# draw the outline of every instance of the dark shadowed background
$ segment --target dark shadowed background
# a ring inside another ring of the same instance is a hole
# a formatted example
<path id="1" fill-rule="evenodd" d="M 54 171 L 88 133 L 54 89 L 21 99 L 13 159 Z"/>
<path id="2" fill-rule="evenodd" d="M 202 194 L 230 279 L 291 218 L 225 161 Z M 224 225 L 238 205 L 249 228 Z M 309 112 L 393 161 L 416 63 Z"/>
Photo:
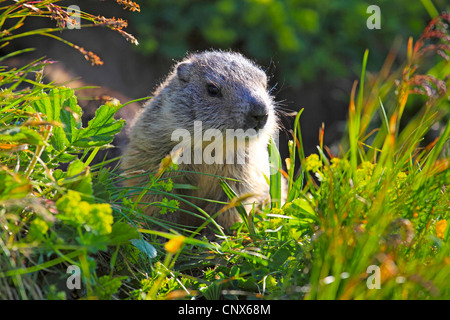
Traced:
<path id="1" fill-rule="evenodd" d="M 288 113 L 305 108 L 301 120 L 302 132 L 306 154 L 314 152 L 321 124 L 325 123 L 325 144 L 331 145 L 339 140 L 344 129 L 349 96 L 353 81 L 359 78 L 364 49 L 369 49 L 368 71 L 378 71 L 394 41 L 401 41 L 403 48 L 409 36 L 418 37 L 430 19 L 433 10 L 444 11 L 450 9 L 444 0 L 433 0 L 434 8 L 427 0 L 366 1 L 350 0 L 343 1 L 307 0 L 222 0 L 218 1 L 196 0 L 192 1 L 158 0 L 135 1 L 140 5 L 140 12 L 125 11 L 116 1 L 85 0 L 81 1 L 61 1 L 65 5 L 78 5 L 82 11 L 103 16 L 126 19 L 129 25 L 126 31 L 134 35 L 141 44 L 134 46 L 118 33 L 102 27 L 63 31 L 58 35 L 87 50 L 95 52 L 104 62 L 103 66 L 93 66 L 76 50 L 51 38 L 41 37 L 22 38 L 7 47 L 8 51 L 21 48 L 34 47 L 35 51 L 20 56 L 20 60 L 9 60 L 10 65 L 22 65 L 25 58 L 30 60 L 43 56 L 59 62 L 47 69 L 47 80 L 62 83 L 72 80 L 68 85 L 72 87 L 95 86 L 100 88 L 79 90 L 80 104 L 84 108 L 86 122 L 93 115 L 102 100 L 85 100 L 91 98 L 108 95 L 119 99 L 122 103 L 150 95 L 152 91 L 168 72 L 175 59 L 179 60 L 188 52 L 207 49 L 230 49 L 239 51 L 259 64 L 272 76 L 270 85 L 275 87 L 273 92 L 280 103 L 280 110 Z M 381 11 L 380 29 L 367 29 L 366 22 L 371 14 L 366 11 L 370 5 L 378 5 Z M 119 115 L 130 122 L 142 103 L 133 103 L 122 109 Z M 55 22 L 34 17 L 27 20 L 26 28 L 55 26 Z M 290 136 L 287 130 L 283 130 L 280 136 L 280 150 L 286 155 L 286 141 Z M 289 129 L 293 118 L 281 115 L 284 128 Z M 125 132 L 114 141 L 121 147 L 127 143 Z M 119 148 L 111 154 L 119 155 Z"/>

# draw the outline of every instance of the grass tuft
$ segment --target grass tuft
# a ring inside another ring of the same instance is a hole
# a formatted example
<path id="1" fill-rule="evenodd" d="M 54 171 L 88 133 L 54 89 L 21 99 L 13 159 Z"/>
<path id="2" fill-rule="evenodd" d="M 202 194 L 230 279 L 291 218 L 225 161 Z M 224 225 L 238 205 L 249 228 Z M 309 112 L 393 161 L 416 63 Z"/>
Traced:
<path id="1" fill-rule="evenodd" d="M 125 121 L 114 119 L 114 114 L 125 105 L 108 102 L 97 110 L 94 118 L 84 128 L 81 122 L 82 111 L 72 89 L 43 83 L 42 68 L 52 62 L 41 59 L 17 69 L 0 68 L 0 213 L 0 299 L 250 299 L 446 299 L 450 298 L 449 235 L 449 135 L 448 62 L 444 61 L 449 51 L 448 23 L 450 16 L 445 13 L 433 19 L 418 41 L 409 40 L 403 66 L 398 70 L 391 70 L 398 46 L 390 52 L 380 73 L 367 78 L 368 50 L 364 54 L 358 93 L 356 80 L 350 95 L 347 132 L 336 155 L 323 142 L 325 127 L 320 128 L 317 154 L 304 155 L 300 121 L 303 108 L 295 118 L 285 172 L 281 170 L 282 160 L 272 140 L 269 148 L 274 172 L 268 179 L 271 199 L 261 204 L 255 204 L 249 216 L 243 210 L 242 203 L 249 195 L 238 196 L 230 187 L 225 177 L 216 177 L 231 200 L 224 204 L 223 211 L 235 206 L 244 221 L 233 226 L 233 234 L 225 234 L 212 217 L 222 212 L 206 212 L 193 204 L 191 197 L 173 194 L 172 189 L 188 189 L 196 186 L 175 184 L 162 173 L 186 174 L 175 167 L 170 156 L 163 160 L 159 172 L 140 172 L 152 177 L 150 184 L 124 187 L 123 181 L 130 178 L 112 165 L 118 158 L 92 163 L 99 150 L 111 147 L 113 136 L 122 130 Z M 51 1 L 35 2 L 31 4 L 20 2 L 4 6 L 0 15 L 0 27 L 10 18 L 19 22 L 0 34 L 0 41 L 4 44 L 18 37 L 38 35 L 57 37 L 50 34 L 67 25 L 65 10 Z M 162 214 L 176 212 L 181 202 L 192 205 L 189 213 L 203 220 L 203 225 L 196 229 L 167 222 L 162 218 L 143 215 L 142 207 L 157 206 Z M 53 13 L 59 27 L 20 33 L 20 22 L 33 15 L 50 18 Z M 122 20 L 101 18 L 82 13 L 82 18 L 92 25 L 103 25 L 120 32 L 126 26 Z M 68 270 L 79 270 L 80 288 L 68 287 Z M 146 192 L 161 194 L 164 200 L 157 203 L 142 203 Z M 218 236 L 212 241 L 202 236 L 201 229 L 212 225 Z M 281 203 L 282 176 L 287 179 L 287 202 Z M 127 10 L 139 10 L 134 1 L 116 1 Z M 27 51 L 23 50 L 0 57 L 0 61 Z M 87 58 L 97 59 L 86 51 Z"/>

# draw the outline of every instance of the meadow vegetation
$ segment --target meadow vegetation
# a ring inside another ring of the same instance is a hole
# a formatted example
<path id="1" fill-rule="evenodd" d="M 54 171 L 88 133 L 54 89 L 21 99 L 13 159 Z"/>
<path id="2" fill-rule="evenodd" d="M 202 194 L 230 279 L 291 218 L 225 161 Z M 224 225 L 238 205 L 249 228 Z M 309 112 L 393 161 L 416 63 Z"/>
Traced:
<path id="1" fill-rule="evenodd" d="M 92 162 L 99 150 L 111 147 L 114 136 L 124 128 L 124 121 L 114 118 L 115 113 L 126 106 L 112 99 L 99 108 L 93 118 L 84 127 L 81 118 L 82 112 L 73 89 L 46 82 L 42 69 L 52 61 L 41 59 L 18 68 L 0 66 L 0 299 L 312 299 L 446 299 L 450 298 L 449 190 L 449 134 L 448 63 L 450 14 L 443 13 L 432 20 L 418 39 L 409 38 L 405 53 L 395 46 L 387 55 L 383 68 L 377 73 L 366 73 L 370 52 L 361 57 L 361 75 L 349 95 L 348 122 L 338 153 L 334 154 L 322 141 L 327 129 L 320 127 L 316 154 L 305 155 L 302 146 L 301 111 L 297 114 L 289 143 L 290 158 L 281 159 L 274 144 L 269 147 L 272 158 L 286 168 L 269 177 L 271 196 L 276 200 L 281 190 L 281 175 L 288 180 L 287 202 L 268 201 L 255 207 L 248 217 L 242 212 L 245 198 L 238 198 L 224 179 L 217 178 L 231 199 L 223 208 L 236 207 L 242 214 L 243 222 L 236 224 L 228 235 L 216 228 L 217 238 L 212 241 L 202 237 L 201 230 L 212 222 L 206 218 L 202 227 L 195 229 L 169 224 L 158 218 L 145 216 L 142 212 L 144 206 L 159 206 L 161 214 L 177 210 L 180 201 L 189 203 L 189 198 L 171 194 L 172 190 L 189 186 L 176 184 L 162 174 L 167 170 L 178 170 L 170 156 L 162 160 L 160 170 L 150 175 L 154 178 L 148 184 L 124 188 L 123 181 L 127 178 L 115 164 L 115 159 Z M 91 63 L 101 64 L 99 56 L 54 35 L 70 18 L 56 1 L 22 1 L 6 4 L 0 0 L 0 46 L 5 47 L 17 37 L 44 35 L 62 41 L 80 51 Z M 82 27 L 103 26 L 120 33 L 132 42 L 134 38 L 123 30 L 127 25 L 124 20 L 93 16 L 82 12 Z M 57 20 L 57 27 L 20 33 L 21 22 L 33 15 Z M 77 266 L 81 273 L 81 288 L 72 290 L 67 287 L 68 266 Z M 166 196 L 160 204 L 140 202 L 146 192 L 160 193 Z M 130 11 L 139 9 L 132 1 L 116 1 Z M 27 52 L 22 50 L 0 57 L 0 61 Z M 392 69 L 395 58 L 403 61 L 400 68 Z M 192 205 L 192 213 L 198 215 L 201 209 Z"/>

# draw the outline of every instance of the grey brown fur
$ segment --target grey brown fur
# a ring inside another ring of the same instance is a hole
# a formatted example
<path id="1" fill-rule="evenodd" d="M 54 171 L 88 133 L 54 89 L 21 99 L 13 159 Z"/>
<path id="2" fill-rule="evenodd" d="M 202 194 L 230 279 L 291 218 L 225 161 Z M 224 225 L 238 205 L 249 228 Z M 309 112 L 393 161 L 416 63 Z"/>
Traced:
<path id="1" fill-rule="evenodd" d="M 203 173 L 237 179 L 241 182 L 227 181 L 239 195 L 250 193 L 257 195 L 253 200 L 268 199 L 268 185 L 264 176 L 269 177 L 269 168 L 267 146 L 269 136 L 273 135 L 277 129 L 273 98 L 267 92 L 267 75 L 257 65 L 238 53 L 219 51 L 208 51 L 187 56 L 183 61 L 176 64 L 167 78 L 155 91 L 152 100 L 144 107 L 130 131 L 130 142 L 124 156 L 123 167 L 130 174 L 143 170 L 149 174 L 157 171 L 163 158 L 170 153 L 179 142 L 172 140 L 172 133 L 177 129 L 186 129 L 193 135 L 194 121 L 201 121 L 203 130 L 214 128 L 219 130 L 225 134 L 226 129 L 260 129 L 259 134 L 249 139 L 245 149 L 239 155 L 245 157 L 245 164 L 180 164 L 178 169 L 196 172 L 175 177 L 173 182 L 195 185 L 197 190 L 173 190 L 177 193 L 227 202 L 228 198 L 222 189 L 217 178 Z M 161 218 L 184 225 L 197 226 L 202 222 L 190 214 L 175 212 L 161 216 Z M 219 215 L 216 220 L 222 227 L 228 228 L 241 219 L 234 208 Z M 224 205 L 190 198 L 188 199 L 211 215 L 222 209 Z M 125 183 L 135 186 L 149 182 L 147 174 L 129 180 Z M 142 201 L 147 202 L 161 201 L 161 196 L 153 196 L 147 193 Z M 145 210 L 146 214 L 154 215 L 160 211 L 156 206 L 148 206 Z M 221 93 L 215 96 L 208 91 L 212 83 Z M 192 207 L 180 202 L 180 209 L 194 211 Z"/>

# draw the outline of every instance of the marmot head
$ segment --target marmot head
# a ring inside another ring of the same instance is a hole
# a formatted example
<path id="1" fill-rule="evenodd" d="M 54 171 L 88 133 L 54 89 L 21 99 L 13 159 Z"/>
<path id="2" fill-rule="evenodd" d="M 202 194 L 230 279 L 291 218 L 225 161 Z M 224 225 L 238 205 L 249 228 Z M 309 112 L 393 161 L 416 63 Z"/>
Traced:
<path id="1" fill-rule="evenodd" d="M 268 129 L 270 133 L 275 127 L 276 122 L 273 99 L 269 94 L 267 88 L 268 78 L 264 71 L 251 61 L 238 53 L 219 51 L 207 51 L 200 53 L 192 54 L 176 65 L 170 79 L 170 97 L 176 97 L 177 101 L 171 101 L 173 106 L 179 106 L 181 102 L 184 108 L 188 106 L 191 120 L 202 121 L 203 129 L 218 129 L 223 132 L 227 129 L 238 129 L 259 131 Z M 177 90 L 176 94 L 171 90 Z"/>

